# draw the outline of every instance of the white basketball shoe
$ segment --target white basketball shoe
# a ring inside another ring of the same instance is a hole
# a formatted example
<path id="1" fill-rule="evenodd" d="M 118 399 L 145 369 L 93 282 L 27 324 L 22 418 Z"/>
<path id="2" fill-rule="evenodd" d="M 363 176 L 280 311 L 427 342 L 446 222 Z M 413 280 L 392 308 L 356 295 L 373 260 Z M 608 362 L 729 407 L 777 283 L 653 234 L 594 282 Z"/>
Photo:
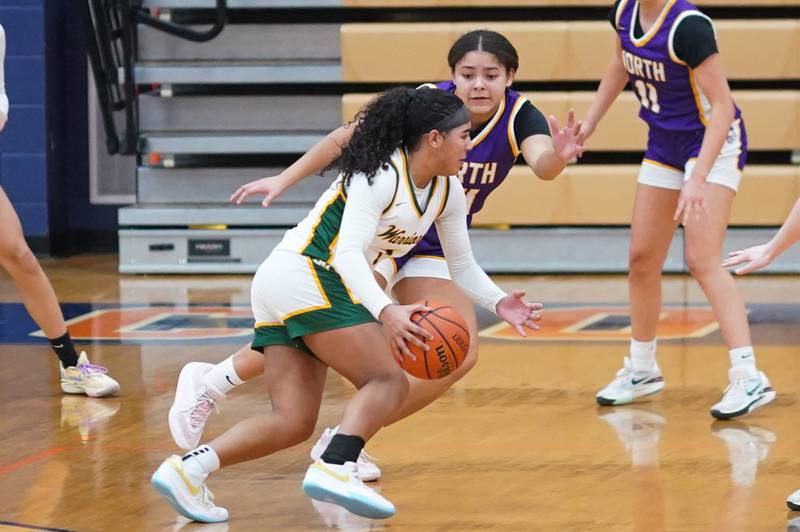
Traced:
<path id="1" fill-rule="evenodd" d="M 729 369 L 729 379 L 730 383 L 723 393 L 722 399 L 716 404 L 711 407 L 711 415 L 717 419 L 728 419 L 746 414 L 773 401 L 776 395 L 769 381 L 764 373 L 754 368 L 740 368 L 734 367 Z"/>
<path id="2" fill-rule="evenodd" d="M 329 502 L 342 506 L 354 514 L 373 519 L 381 519 L 391 517 L 396 513 L 394 505 L 375 491 L 364 484 L 359 478 L 357 465 L 353 462 L 348 462 L 342 465 L 328 464 L 321 460 L 317 460 L 309 466 L 302 484 L 303 492 L 313 499 L 324 502 Z"/>
<path id="3" fill-rule="evenodd" d="M 175 398 L 168 417 L 170 431 L 175 442 L 180 448 L 188 450 L 196 448 L 199 444 L 207 421 L 212 411 L 218 411 L 217 404 L 225 396 L 203 384 L 203 376 L 213 368 L 213 364 L 198 362 L 191 362 L 184 366 L 180 374 L 176 388 Z"/>
<path id="4" fill-rule="evenodd" d="M 596 400 L 600 406 L 614 406 L 630 403 L 642 397 L 660 392 L 664 388 L 665 382 L 656 361 L 648 371 L 634 371 L 630 358 L 625 356 L 623 368 L 619 370 L 614 379 L 604 388 L 597 393 Z"/>
<path id="5" fill-rule="evenodd" d="M 371 456 L 362 449 L 357 460 L 358 474 L 360 479 L 365 482 L 377 481 L 381 476 L 381 471 L 375 462 L 378 462 L 375 458 Z M 323 433 L 310 451 L 310 456 L 313 461 L 319 460 L 327 448 L 332 438 L 338 432 L 339 426 L 332 428 L 326 428 Z"/>
<path id="6" fill-rule="evenodd" d="M 189 519 L 200 522 L 211 523 L 227 521 L 229 517 L 227 509 L 215 505 L 213 494 L 207 487 L 205 483 L 206 478 L 194 479 L 184 470 L 181 456 L 173 455 L 163 462 L 151 477 L 151 484 L 168 503 L 180 514 Z"/>

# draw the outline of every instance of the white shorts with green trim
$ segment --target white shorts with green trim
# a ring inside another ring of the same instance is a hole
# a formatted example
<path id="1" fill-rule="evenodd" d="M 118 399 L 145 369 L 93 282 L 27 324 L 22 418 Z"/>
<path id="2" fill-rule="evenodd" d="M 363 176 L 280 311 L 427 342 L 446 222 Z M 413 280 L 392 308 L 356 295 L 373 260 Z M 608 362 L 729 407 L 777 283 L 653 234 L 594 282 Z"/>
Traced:
<path id="1" fill-rule="evenodd" d="M 260 350 L 269 345 L 286 345 L 307 350 L 299 339 L 304 335 L 376 321 L 366 308 L 357 301 L 347 288 L 339 275 L 324 261 L 285 250 L 275 250 L 260 266 L 253 280 L 251 288 L 251 303 L 255 322 L 255 335 L 252 346 Z"/>

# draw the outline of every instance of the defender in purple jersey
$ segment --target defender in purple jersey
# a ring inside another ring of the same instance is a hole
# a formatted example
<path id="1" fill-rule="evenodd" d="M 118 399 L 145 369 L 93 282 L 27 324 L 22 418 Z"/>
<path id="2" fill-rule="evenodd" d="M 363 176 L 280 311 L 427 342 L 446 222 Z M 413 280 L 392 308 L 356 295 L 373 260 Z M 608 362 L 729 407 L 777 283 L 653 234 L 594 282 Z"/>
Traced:
<path id="1" fill-rule="evenodd" d="M 473 145 L 459 172 L 459 178 L 463 185 L 468 204 L 468 225 L 471 225 L 473 215 L 480 211 L 491 192 L 501 185 L 516 162 L 521 152 L 519 145 L 532 136 L 549 134 L 541 114 L 532 114 L 530 135 L 518 140 L 514 130 L 515 119 L 526 103 L 532 107 L 528 100 L 517 92 L 506 87 L 495 113 L 488 121 L 473 128 L 471 133 Z M 408 254 L 398 258 L 390 258 L 376 265 L 376 269 L 383 277 L 396 283 L 407 277 L 428 277 L 449 279 L 449 273 L 443 263 L 444 253 L 435 227 L 432 227 L 421 242 Z M 456 85 L 452 80 L 431 85 L 449 92 L 456 92 Z M 417 265 L 405 269 L 406 263 L 416 258 L 425 260 L 411 262 Z M 431 259 L 438 262 L 428 263 Z"/>
<path id="2" fill-rule="evenodd" d="M 517 51 L 505 37 L 493 31 L 480 30 L 466 33 L 454 43 L 447 56 L 454 80 L 438 84 L 439 88 L 452 92 L 462 99 L 470 113 L 472 147 L 459 173 L 467 197 L 469 217 L 480 210 L 491 191 L 501 184 L 520 155 L 538 178 L 548 180 L 555 178 L 570 160 L 583 153 L 583 146 L 576 141 L 574 116 L 570 110 L 566 126 L 562 129 L 553 115 L 546 119 L 527 99 L 510 88 L 519 65 Z M 447 301 L 466 319 L 472 338 L 478 338 L 477 325 L 473 304 L 451 281 L 437 234 L 433 230 L 409 255 L 404 264 L 385 259 L 374 266 L 381 285 L 393 284 L 393 295 L 401 303 L 432 299 Z M 189 390 L 178 390 L 176 397 L 188 398 L 172 408 L 185 413 L 187 426 L 193 426 L 192 434 L 176 434 L 176 441 L 200 437 L 207 417 L 212 410 L 208 395 L 201 392 L 212 386 L 223 395 L 237 384 L 263 373 L 263 357 L 246 347 L 216 366 L 201 367 Z M 250 194 L 262 194 L 264 207 L 299 180 L 328 166 L 353 133 L 353 126 L 347 125 L 334 131 L 278 176 L 264 178 L 244 185 L 231 196 L 231 200 L 239 204 Z M 422 381 L 411 377 L 408 399 L 394 415 L 393 422 L 403 418 L 431 403 L 473 367 L 477 359 L 477 341 L 474 341 L 463 364 L 451 376 L 433 381 Z M 360 478 L 374 480 L 380 476 L 380 470 L 363 453 L 358 462 Z M 323 439 L 331 437 L 335 430 L 327 430 L 312 452 L 312 457 L 326 447 Z"/>
<path id="3" fill-rule="evenodd" d="M 729 382 L 721 401 L 710 408 L 714 418 L 725 419 L 743 415 L 773 400 L 776 395 L 765 375 L 757 369 L 744 304 L 731 276 L 719 262 L 730 212 L 746 158 L 747 138 L 741 113 L 734 103 L 719 60 L 712 21 L 687 0 L 617 0 L 608 17 L 618 36 L 616 51 L 580 129 L 579 140 L 586 140 L 622 89 L 629 83 L 640 102 L 640 116 L 649 126 L 647 148 L 639 176 L 633 213 L 629 263 L 629 284 L 632 337 L 630 355 L 612 382 L 596 395 L 600 405 L 621 405 L 660 391 L 665 383 L 656 360 L 656 330 L 661 307 L 661 270 L 679 219 L 685 227 L 685 256 L 690 272 L 703 289 L 713 309 L 730 354 Z"/>

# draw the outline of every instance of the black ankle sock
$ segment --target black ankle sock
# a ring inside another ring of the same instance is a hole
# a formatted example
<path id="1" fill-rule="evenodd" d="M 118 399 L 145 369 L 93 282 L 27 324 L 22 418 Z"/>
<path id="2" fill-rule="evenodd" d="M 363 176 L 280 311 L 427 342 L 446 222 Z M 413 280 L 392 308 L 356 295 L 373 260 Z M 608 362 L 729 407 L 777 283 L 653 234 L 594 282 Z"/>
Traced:
<path id="1" fill-rule="evenodd" d="M 63 336 L 53 339 L 49 339 L 51 346 L 57 355 L 64 367 L 76 366 L 78 362 L 78 356 L 68 331 Z"/>
<path id="2" fill-rule="evenodd" d="M 332 439 L 321 458 L 325 463 L 342 465 L 346 462 L 356 462 L 361 451 L 365 445 L 365 440 L 358 436 L 335 434 Z"/>

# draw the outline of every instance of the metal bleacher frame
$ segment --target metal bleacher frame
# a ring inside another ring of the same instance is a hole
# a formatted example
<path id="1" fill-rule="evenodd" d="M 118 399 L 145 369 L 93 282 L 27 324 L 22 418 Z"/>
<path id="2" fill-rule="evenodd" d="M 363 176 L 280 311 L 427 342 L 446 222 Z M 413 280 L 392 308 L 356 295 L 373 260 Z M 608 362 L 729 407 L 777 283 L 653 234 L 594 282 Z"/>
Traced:
<path id="1" fill-rule="evenodd" d="M 256 24 L 229 24 L 216 39 L 195 46 L 140 24 L 136 59 L 130 71 L 138 87 L 151 87 L 138 95 L 138 135 L 137 204 L 119 210 L 119 272 L 127 273 L 253 273 L 286 230 L 302 218 L 331 178 L 310 177 L 263 210 L 256 199 L 240 207 L 227 204 L 227 196 L 241 183 L 278 172 L 340 123 L 340 95 L 345 92 L 340 60 L 337 22 L 306 20 L 266 28 L 255 41 Z M 475 228 L 470 233 L 478 262 L 490 273 L 591 273 L 627 271 L 627 250 L 630 231 L 627 227 L 547 227 Z M 314 10 L 342 8 L 342 0 L 227 0 L 227 10 Z M 164 22 L 213 9 L 218 0 L 140 0 L 141 7 Z M 726 246 L 727 250 L 765 240 L 774 230 L 764 228 L 743 228 L 731 230 Z M 665 265 L 666 272 L 685 272 L 682 231 L 678 231 Z M 786 256 L 771 271 L 800 272 L 800 252 Z M 202 29 L 206 26 L 187 16 L 192 28 Z"/>

